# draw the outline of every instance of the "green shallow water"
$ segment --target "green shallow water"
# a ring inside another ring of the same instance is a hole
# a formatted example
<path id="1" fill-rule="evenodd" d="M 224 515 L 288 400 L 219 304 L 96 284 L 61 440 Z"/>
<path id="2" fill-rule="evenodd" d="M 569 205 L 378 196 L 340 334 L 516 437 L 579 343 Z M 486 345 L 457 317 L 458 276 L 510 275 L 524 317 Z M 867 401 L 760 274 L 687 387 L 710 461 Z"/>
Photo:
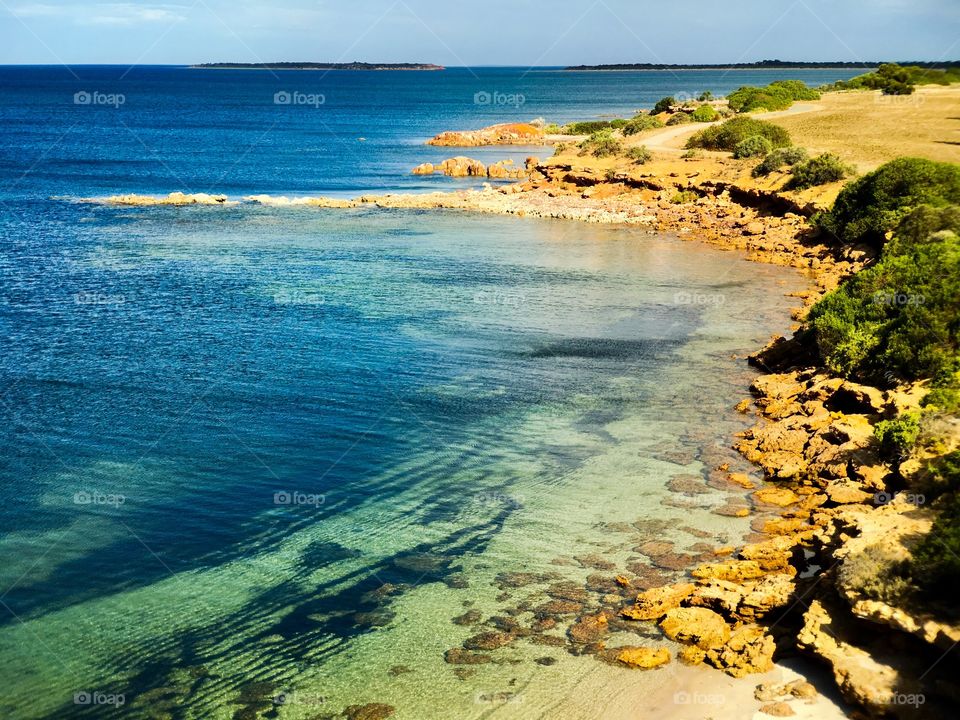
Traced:
<path id="1" fill-rule="evenodd" d="M 703 479 L 721 462 L 748 469 L 728 446 L 749 420 L 732 412 L 753 378 L 742 357 L 788 324 L 789 292 L 804 284 L 793 270 L 744 262 L 738 255 L 633 229 L 443 213 L 270 211 L 261 209 L 118 210 L 69 206 L 84 231 L 1 267 L 11 284 L 31 290 L 4 311 L 28 341 L 2 364 L 17 449 L 3 469 L 22 501 L 9 509 L 0 554 L 11 620 L 0 628 L 4 717 L 311 718 L 337 714 L 351 704 L 386 703 L 402 718 L 613 717 L 623 689 L 664 684 L 675 670 L 639 674 L 525 638 L 490 653 L 493 663 L 448 665 L 443 654 L 485 629 L 490 617 L 512 617 L 526 627 L 561 582 L 574 583 L 586 611 L 615 606 L 613 576 L 671 579 L 680 571 L 655 569 L 636 547 L 651 540 L 673 541 L 680 553 L 699 542 L 732 543 L 749 532 L 749 521 L 711 513 L 731 496 L 712 487 L 695 496 L 676 495 L 666 483 L 683 475 Z M 607 645 L 658 643 L 654 626 L 615 627 Z M 76 505 L 74 493 L 93 490 L 125 496 L 123 505 Z M 114 307 L 79 305 L 63 298 L 92 291 L 126 298 Z M 82 691 L 124 695 L 122 708 L 74 703 Z M 324 496 L 320 505 L 275 505 L 278 490 Z M 503 572 L 542 575 L 527 584 L 504 583 Z M 472 609 L 481 623 L 467 627 L 450 622 Z M 573 614 L 545 633 L 562 641 Z M 43 269 L 53 263 L 66 269 L 56 282 Z"/>

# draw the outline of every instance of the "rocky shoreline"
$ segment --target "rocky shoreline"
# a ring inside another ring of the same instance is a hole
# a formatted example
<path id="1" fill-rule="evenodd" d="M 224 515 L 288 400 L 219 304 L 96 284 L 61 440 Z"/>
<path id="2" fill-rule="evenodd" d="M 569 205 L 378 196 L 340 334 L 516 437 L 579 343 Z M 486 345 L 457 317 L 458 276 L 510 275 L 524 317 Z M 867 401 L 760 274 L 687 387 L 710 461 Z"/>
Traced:
<path id="1" fill-rule="evenodd" d="M 605 647 L 604 639 L 612 629 L 652 624 L 651 632 L 681 645 L 677 658 L 684 664 L 707 664 L 735 677 L 771 671 L 775 660 L 803 653 L 828 667 L 845 699 L 867 717 L 950 718 L 950 704 L 960 701 L 955 662 L 945 656 L 960 639 L 960 626 L 943 624 L 926 615 L 874 599 L 863 586 L 883 565 L 908 556 L 911 544 L 931 527 L 933 512 L 897 490 L 910 466 L 890 467 L 880 455 L 873 429 L 879 421 L 917 407 L 925 391 L 921 385 L 884 391 L 829 376 L 795 341 L 779 338 L 750 360 L 763 371 L 736 410 L 757 415 L 757 423 L 734 441 L 735 449 L 764 472 L 763 487 L 723 463 L 709 469 L 708 485 L 750 498 L 716 510 L 724 514 L 753 517 L 751 542 L 737 549 L 701 542 L 697 556 L 676 554 L 671 543 L 646 543 L 641 549 L 654 564 L 614 574 L 601 562 L 586 589 L 548 574 L 510 573 L 501 576 L 501 589 L 543 584 L 550 599 L 535 611 L 530 625 L 516 619 L 529 608 L 485 621 L 467 614 L 453 622 L 477 627 L 478 633 L 446 654 L 446 661 L 465 677 L 475 665 L 496 661 L 491 653 L 521 638 L 628 667 L 650 670 L 672 662 L 668 646 Z M 874 259 L 869 248 L 828 246 L 809 229 L 808 216 L 825 205 L 824 198 L 803 198 L 744 180 L 743 165 L 714 159 L 671 159 L 643 167 L 610 167 L 560 154 L 547 162 L 529 160 L 520 183 L 477 190 L 410 195 L 375 195 L 352 199 L 249 196 L 243 201 L 278 207 L 443 209 L 633 225 L 744 252 L 750 260 L 794 267 L 805 271 L 812 287 L 799 296 L 794 318 L 800 321 L 814 302 Z M 816 689 L 798 681 L 784 686 L 758 686 L 756 696 L 769 716 L 793 715 L 789 700 L 809 698 Z M 95 201 L 117 205 L 235 205 L 224 196 L 173 195 L 163 198 L 120 196 Z M 479 169 L 457 158 L 440 172 L 483 176 Z M 684 570 L 692 559 L 698 563 L 680 583 L 652 568 Z M 458 141 L 485 145 L 490 138 L 470 137 Z M 435 144 L 456 144 L 452 133 Z M 520 143 L 518 134 L 508 136 L 504 144 Z M 563 637 L 548 632 L 569 625 Z M 422 166 L 417 171 L 428 175 L 438 168 Z"/>

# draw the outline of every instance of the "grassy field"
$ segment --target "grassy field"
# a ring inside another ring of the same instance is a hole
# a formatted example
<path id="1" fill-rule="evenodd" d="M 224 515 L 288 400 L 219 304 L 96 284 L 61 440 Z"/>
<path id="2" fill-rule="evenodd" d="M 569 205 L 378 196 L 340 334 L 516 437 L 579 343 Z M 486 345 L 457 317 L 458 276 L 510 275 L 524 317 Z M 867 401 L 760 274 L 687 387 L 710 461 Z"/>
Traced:
<path id="1" fill-rule="evenodd" d="M 824 108 L 819 111 L 782 116 L 771 121 L 789 130 L 795 144 L 805 147 L 813 153 L 832 152 L 855 164 L 861 172 L 865 172 L 899 156 L 915 156 L 936 160 L 960 163 L 960 86 L 919 88 L 913 96 L 883 96 L 878 92 L 850 92 L 825 94 L 817 104 Z"/>

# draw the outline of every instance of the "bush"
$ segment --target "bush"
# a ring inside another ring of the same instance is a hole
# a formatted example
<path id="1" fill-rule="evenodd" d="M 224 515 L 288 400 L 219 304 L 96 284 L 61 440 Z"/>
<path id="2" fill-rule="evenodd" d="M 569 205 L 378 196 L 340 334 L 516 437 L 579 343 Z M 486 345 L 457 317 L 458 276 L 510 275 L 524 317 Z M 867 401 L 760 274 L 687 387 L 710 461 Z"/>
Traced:
<path id="1" fill-rule="evenodd" d="M 543 128 L 545 134 L 550 135 L 554 135 L 565 134 L 565 128 L 554 123 L 550 123 Z"/>
<path id="2" fill-rule="evenodd" d="M 699 197 L 695 192 L 686 190 L 688 191 L 679 191 L 671 197 L 670 202 L 673 204 L 687 204 L 695 201 Z"/>
<path id="3" fill-rule="evenodd" d="M 770 141 L 772 147 L 785 147 L 791 145 L 789 133 L 785 129 L 768 122 L 747 117 L 736 117 L 721 124 L 706 128 L 697 133 L 687 141 L 687 148 L 701 148 L 715 150 L 733 151 L 739 143 L 753 136 L 761 136 Z"/>
<path id="4" fill-rule="evenodd" d="M 942 602 L 946 599 L 946 605 L 952 605 L 949 599 L 960 593 L 960 499 L 955 495 L 950 495 L 943 504 L 939 516 L 934 522 L 930 532 L 913 551 L 910 563 L 910 573 L 925 596 L 935 602 Z M 952 611 L 956 613 L 956 608 L 952 606 Z"/>
<path id="5" fill-rule="evenodd" d="M 664 123 L 658 118 L 648 115 L 642 114 L 625 123 L 623 130 L 623 134 L 627 136 L 633 135 L 646 130 L 664 127 Z"/>
<path id="6" fill-rule="evenodd" d="M 682 159 L 694 159 L 703 157 L 703 153 L 697 149 L 687 149 L 681 156 Z"/>
<path id="7" fill-rule="evenodd" d="M 831 210 L 817 218 L 817 224 L 824 230 L 832 234 L 840 243 L 851 244 L 865 243 L 878 248 L 883 245 L 886 233 L 896 228 L 900 222 L 912 209 L 925 204 L 939 207 L 960 203 L 960 166 L 916 158 L 901 158 L 890 162 L 850 184 L 841 191 Z"/>
<path id="8" fill-rule="evenodd" d="M 842 375 L 885 384 L 890 373 L 908 380 L 934 378 L 936 385 L 950 387 L 950 380 L 960 368 L 960 247 L 960 208 L 939 211 L 940 222 L 934 222 L 930 216 L 938 211 L 925 208 L 901 224 L 894 239 L 884 248 L 879 262 L 856 275 L 839 288 L 826 296 L 810 310 L 809 320 L 820 354 L 827 367 Z M 950 222 L 957 224 L 926 235 L 926 229 Z M 945 393 L 939 402 L 949 402 L 951 396 Z"/>
<path id="9" fill-rule="evenodd" d="M 568 134 L 577 135 L 589 135 L 605 129 L 609 129 L 613 126 L 611 121 L 582 121 L 569 124 L 565 127 Z"/>
<path id="10" fill-rule="evenodd" d="M 595 157 L 600 158 L 607 157 L 619 154 L 622 150 L 622 144 L 612 133 L 611 129 L 602 129 L 594 133 L 580 144 L 580 148 L 582 152 L 589 152 Z"/>
<path id="11" fill-rule="evenodd" d="M 676 104 L 676 99 L 672 96 L 667 96 L 658 101 L 654 106 L 650 114 L 659 114 L 663 112 L 669 112 L 672 107 Z"/>
<path id="12" fill-rule="evenodd" d="M 713 100 L 714 96 L 712 92 L 708 90 L 700 94 L 697 99 L 701 102 L 708 102 Z"/>
<path id="13" fill-rule="evenodd" d="M 618 118 L 610 121 L 609 126 L 612 129 L 621 129 L 625 127 L 628 123 L 627 119 Z"/>
<path id="14" fill-rule="evenodd" d="M 792 171 L 792 177 L 788 184 L 789 189 L 804 189 L 839 181 L 855 172 L 854 168 L 846 164 L 836 155 L 827 153 L 805 161 L 795 164 Z"/>
<path id="15" fill-rule="evenodd" d="M 626 157 L 634 162 L 634 163 L 642 165 L 651 160 L 652 155 L 646 146 L 636 146 L 628 149 L 626 153 Z"/>
<path id="16" fill-rule="evenodd" d="M 780 169 L 785 166 L 792 166 L 807 160 L 809 156 L 805 149 L 798 147 L 788 147 L 774 150 L 765 157 L 762 162 L 753 169 L 752 174 L 755 177 L 766 176 Z"/>
<path id="17" fill-rule="evenodd" d="M 919 438 L 921 427 L 919 413 L 905 413 L 894 419 L 881 421 L 875 426 L 874 435 L 880 444 L 882 453 L 889 457 L 897 457 L 907 455 Z"/>
<path id="18" fill-rule="evenodd" d="M 771 152 L 773 148 L 772 143 L 765 137 L 758 135 L 754 135 L 742 141 L 735 146 L 733 153 L 734 158 L 741 159 L 753 157 L 764 156 Z"/>
<path id="19" fill-rule="evenodd" d="M 908 95 L 914 93 L 914 85 L 924 80 L 929 72 L 915 66 L 903 67 L 893 63 L 881 65 L 876 72 L 870 73 L 855 77 L 847 81 L 840 81 L 829 87 L 836 90 L 879 89 L 883 94 L 892 95 Z M 941 78 L 945 79 L 947 75 L 945 72 L 943 76 L 931 75 L 929 77 Z"/>
<path id="20" fill-rule="evenodd" d="M 701 105 L 693 112 L 691 117 L 694 122 L 713 122 L 719 119 L 720 115 L 717 110 L 710 105 Z"/>
<path id="21" fill-rule="evenodd" d="M 678 112 L 673 115 L 667 120 L 666 125 L 673 126 L 692 123 L 693 119 L 689 113 L 683 112 Z"/>
<path id="22" fill-rule="evenodd" d="M 735 91 L 728 96 L 728 104 L 731 109 L 738 113 L 760 110 L 776 111 L 788 109 L 797 100 L 815 100 L 820 98 L 819 92 L 809 87 L 800 80 L 783 80 L 772 83 L 765 87 L 744 86 Z"/>
<path id="23" fill-rule="evenodd" d="M 850 555 L 840 568 L 840 573 L 845 585 L 868 598 L 889 603 L 896 603 L 900 601 L 914 589 L 907 576 L 909 571 L 904 562 L 881 544 L 866 546 L 861 553 Z"/>

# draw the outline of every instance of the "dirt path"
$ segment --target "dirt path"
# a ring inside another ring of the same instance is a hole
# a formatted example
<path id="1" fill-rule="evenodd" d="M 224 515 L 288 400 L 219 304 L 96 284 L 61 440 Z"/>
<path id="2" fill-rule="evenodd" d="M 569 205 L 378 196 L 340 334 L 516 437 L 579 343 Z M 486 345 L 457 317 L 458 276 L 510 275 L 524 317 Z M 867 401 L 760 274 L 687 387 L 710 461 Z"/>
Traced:
<path id="1" fill-rule="evenodd" d="M 641 143 L 651 150 L 673 153 L 679 153 L 683 151 L 686 139 L 698 131 L 711 125 L 716 125 L 723 121 L 718 121 L 713 123 L 696 123 L 667 128 L 656 132 L 644 138 Z M 749 115 L 757 119 L 768 120 L 803 113 L 815 112 L 823 110 L 825 106 L 814 103 L 796 103 L 787 110 Z"/>

